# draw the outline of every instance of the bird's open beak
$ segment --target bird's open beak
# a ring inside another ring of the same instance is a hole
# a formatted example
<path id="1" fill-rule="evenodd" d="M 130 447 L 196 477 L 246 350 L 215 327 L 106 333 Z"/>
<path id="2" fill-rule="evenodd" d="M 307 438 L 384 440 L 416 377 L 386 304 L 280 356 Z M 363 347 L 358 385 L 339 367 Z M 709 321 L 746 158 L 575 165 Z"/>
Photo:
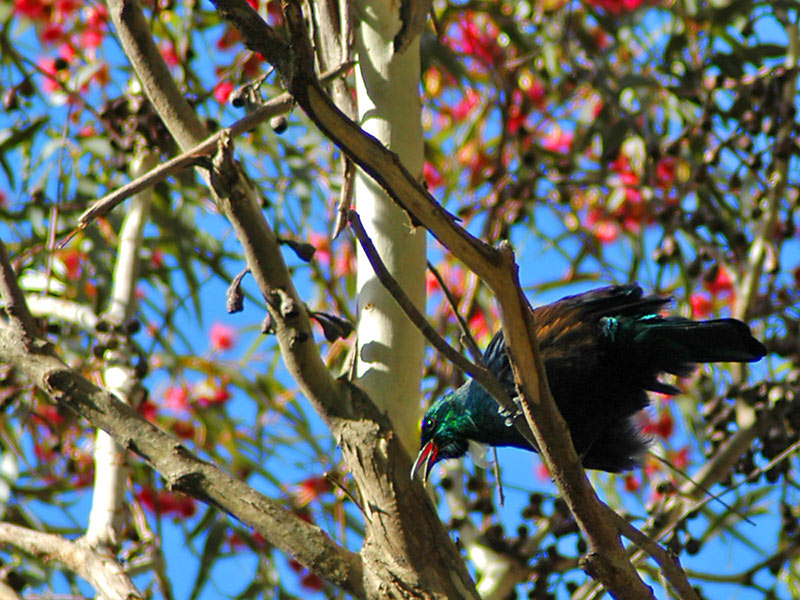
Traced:
<path id="1" fill-rule="evenodd" d="M 429 440 L 421 449 L 417 456 L 411 471 L 411 480 L 415 478 L 416 473 L 424 463 L 425 466 L 423 472 L 423 483 L 427 483 L 429 475 L 436 460 L 439 450 L 439 448 L 433 440 Z"/>

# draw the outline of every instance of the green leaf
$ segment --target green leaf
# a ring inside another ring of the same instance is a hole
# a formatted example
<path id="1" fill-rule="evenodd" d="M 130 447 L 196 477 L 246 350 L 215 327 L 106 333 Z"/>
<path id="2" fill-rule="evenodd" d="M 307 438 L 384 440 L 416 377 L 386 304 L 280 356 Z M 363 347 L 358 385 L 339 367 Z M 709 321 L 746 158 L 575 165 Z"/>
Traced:
<path id="1" fill-rule="evenodd" d="M 209 528 L 202 554 L 198 571 L 190 596 L 190 600 L 196 600 L 199 596 L 208 580 L 210 574 L 215 563 L 220 556 L 220 552 L 222 544 L 229 529 L 229 525 L 225 519 L 217 519 Z"/>

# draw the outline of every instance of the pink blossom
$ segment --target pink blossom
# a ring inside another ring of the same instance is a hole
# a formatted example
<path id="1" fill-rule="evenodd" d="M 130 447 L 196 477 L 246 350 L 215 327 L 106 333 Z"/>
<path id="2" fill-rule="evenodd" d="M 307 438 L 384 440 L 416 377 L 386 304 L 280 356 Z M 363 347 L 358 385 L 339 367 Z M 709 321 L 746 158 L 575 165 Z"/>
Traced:
<path id="1" fill-rule="evenodd" d="M 165 400 L 165 406 L 174 410 L 186 410 L 189 408 L 188 395 L 186 388 L 182 386 L 180 387 L 170 387 L 165 394 L 164 398 Z"/>
<path id="2" fill-rule="evenodd" d="M 235 342 L 235 334 L 233 328 L 219 323 L 214 323 L 211 328 L 210 333 L 210 341 L 212 349 L 216 351 L 223 351 L 230 350 L 233 346 Z"/>
<path id="3" fill-rule="evenodd" d="M 568 154 L 571 150 L 574 136 L 572 132 L 564 132 L 559 127 L 555 127 L 548 132 L 542 141 L 542 144 L 544 148 L 552 152 L 562 154 Z"/>
<path id="4" fill-rule="evenodd" d="M 217 84 L 217 85 L 214 89 L 213 94 L 215 98 L 218 102 L 222 104 L 226 103 L 228 99 L 234 88 L 233 84 L 228 81 L 224 81 Z"/>

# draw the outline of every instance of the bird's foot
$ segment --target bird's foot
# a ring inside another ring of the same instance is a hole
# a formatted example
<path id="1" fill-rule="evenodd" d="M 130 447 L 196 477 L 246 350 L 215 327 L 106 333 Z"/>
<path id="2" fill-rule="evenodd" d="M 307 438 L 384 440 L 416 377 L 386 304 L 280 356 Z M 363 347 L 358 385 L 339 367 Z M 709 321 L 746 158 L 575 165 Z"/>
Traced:
<path id="1" fill-rule="evenodd" d="M 512 427 L 515 420 L 523 415 L 521 397 L 516 396 L 512 399 L 515 406 L 513 411 L 501 406 L 499 410 L 499 415 L 505 419 L 505 425 L 508 427 Z"/>

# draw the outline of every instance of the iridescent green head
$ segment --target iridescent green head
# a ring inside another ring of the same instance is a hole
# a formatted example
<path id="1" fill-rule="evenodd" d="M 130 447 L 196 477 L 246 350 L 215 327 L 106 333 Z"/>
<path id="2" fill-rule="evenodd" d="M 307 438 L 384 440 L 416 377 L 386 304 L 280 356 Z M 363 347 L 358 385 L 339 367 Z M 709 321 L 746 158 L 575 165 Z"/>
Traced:
<path id="1" fill-rule="evenodd" d="M 411 471 L 412 480 L 422 465 L 423 481 L 426 482 L 434 465 L 439 461 L 450 458 L 459 458 L 465 454 L 469 445 L 468 439 L 465 433 L 471 423 L 471 419 L 466 410 L 463 403 L 459 401 L 455 392 L 446 395 L 435 402 L 427 411 L 422 421 L 421 434 L 421 447 Z"/>

